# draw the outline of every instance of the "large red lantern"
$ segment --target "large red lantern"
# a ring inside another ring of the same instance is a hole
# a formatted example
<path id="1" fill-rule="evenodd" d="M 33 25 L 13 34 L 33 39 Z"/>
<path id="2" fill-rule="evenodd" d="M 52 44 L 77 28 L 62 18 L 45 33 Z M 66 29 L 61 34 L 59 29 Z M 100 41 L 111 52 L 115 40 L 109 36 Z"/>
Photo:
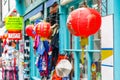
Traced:
<path id="1" fill-rule="evenodd" d="M 76 36 L 80 36 L 81 38 L 81 42 L 80 42 L 82 50 L 81 59 L 82 64 L 84 64 L 84 51 L 85 47 L 88 43 L 88 36 L 91 35 L 95 34 L 99 29 L 101 24 L 101 17 L 99 13 L 94 9 L 90 8 L 86 8 L 85 7 L 77 9 L 73 11 L 72 11 L 68 17 L 67 22 L 67 26 L 69 30 L 71 33 L 72 34 Z"/>
<path id="2" fill-rule="evenodd" d="M 27 25 L 25 30 L 27 35 L 33 37 L 35 37 L 34 28 L 33 30 L 34 26 L 35 25 Z"/>
<path id="3" fill-rule="evenodd" d="M 90 8 L 81 8 L 77 9 L 73 11 L 72 11 L 68 17 L 67 22 L 68 28 L 71 33 L 76 36 L 87 37 L 90 35 L 94 34 L 99 30 L 101 23 L 101 17 L 99 13 L 94 9 Z"/>
<path id="4" fill-rule="evenodd" d="M 47 38 L 50 37 L 51 33 L 52 29 L 51 31 L 50 25 L 51 27 L 50 23 L 44 21 L 39 23 L 36 25 L 36 26 L 35 30 L 37 35 L 38 35 L 43 38 Z"/>

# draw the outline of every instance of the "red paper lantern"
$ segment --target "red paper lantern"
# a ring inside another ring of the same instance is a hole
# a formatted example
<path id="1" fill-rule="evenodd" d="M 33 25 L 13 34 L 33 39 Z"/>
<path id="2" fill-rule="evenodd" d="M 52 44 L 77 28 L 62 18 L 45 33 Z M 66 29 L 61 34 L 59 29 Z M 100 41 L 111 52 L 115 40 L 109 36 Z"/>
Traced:
<path id="1" fill-rule="evenodd" d="M 87 37 L 90 35 L 95 34 L 99 29 L 101 25 L 101 17 L 99 13 L 99 11 L 98 13 L 95 9 L 89 8 L 80 8 L 78 9 L 77 9 L 71 12 L 69 16 L 68 17 L 67 22 L 68 28 L 71 33 L 72 34 L 76 36 Z"/>
<path id="2" fill-rule="evenodd" d="M 35 25 L 27 25 L 25 30 L 27 35 L 33 37 L 35 37 L 34 28 L 33 30 L 34 26 Z"/>
<path id="3" fill-rule="evenodd" d="M 35 30 L 37 35 L 38 35 L 43 38 L 47 38 L 50 37 L 51 33 L 51 31 L 52 31 L 50 27 L 50 23 L 46 22 L 41 22 L 37 24 Z"/>

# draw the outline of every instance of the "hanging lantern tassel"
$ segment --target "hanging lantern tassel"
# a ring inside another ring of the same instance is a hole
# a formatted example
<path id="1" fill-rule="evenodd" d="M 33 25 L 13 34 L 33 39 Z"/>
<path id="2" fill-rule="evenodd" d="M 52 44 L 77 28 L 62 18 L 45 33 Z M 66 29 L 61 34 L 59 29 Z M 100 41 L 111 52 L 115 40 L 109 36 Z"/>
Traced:
<path id="1" fill-rule="evenodd" d="M 81 54 L 81 63 L 84 64 L 84 58 L 85 54 L 84 51 L 87 44 L 88 46 L 88 37 L 81 37 L 81 43 L 80 41 L 82 51 Z"/>

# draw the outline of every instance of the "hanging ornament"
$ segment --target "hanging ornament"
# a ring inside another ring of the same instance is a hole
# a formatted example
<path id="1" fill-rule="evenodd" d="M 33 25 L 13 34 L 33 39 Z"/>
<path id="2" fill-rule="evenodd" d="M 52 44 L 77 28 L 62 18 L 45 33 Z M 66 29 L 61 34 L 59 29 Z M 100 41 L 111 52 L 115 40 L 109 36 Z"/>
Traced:
<path id="1" fill-rule="evenodd" d="M 81 58 L 82 57 L 81 61 L 82 61 L 83 64 L 84 62 L 84 57 L 83 57 L 84 55 L 84 50 L 86 45 L 88 45 L 88 36 L 95 34 L 100 28 L 101 24 L 101 17 L 99 13 L 99 11 L 98 13 L 95 9 L 82 7 L 82 8 L 77 9 L 71 12 L 68 17 L 67 21 L 67 25 L 68 29 L 71 33 L 72 34 L 76 36 L 80 36 L 81 38 L 81 42 L 82 54 Z"/>
<path id="2" fill-rule="evenodd" d="M 44 21 L 39 23 L 36 25 L 36 26 L 35 30 L 36 34 L 40 36 L 42 39 L 45 38 L 49 38 L 51 36 L 52 32 L 51 28 L 49 27 L 51 27 L 50 23 Z"/>
<path id="3" fill-rule="evenodd" d="M 27 25 L 25 30 L 27 35 L 30 36 L 34 38 L 35 36 L 35 32 L 33 28 L 34 28 L 34 25 Z"/>

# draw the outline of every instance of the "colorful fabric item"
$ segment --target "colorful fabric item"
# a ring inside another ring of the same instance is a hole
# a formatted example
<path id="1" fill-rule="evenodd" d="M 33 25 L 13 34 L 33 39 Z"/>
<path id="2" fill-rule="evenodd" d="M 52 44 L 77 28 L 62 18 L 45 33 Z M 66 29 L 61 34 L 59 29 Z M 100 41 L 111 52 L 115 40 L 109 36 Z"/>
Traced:
<path id="1" fill-rule="evenodd" d="M 32 47 L 36 50 L 39 44 L 40 38 L 39 36 L 35 36 L 34 47 Z"/>
<path id="2" fill-rule="evenodd" d="M 48 55 L 45 51 L 44 54 L 45 55 L 40 55 L 37 65 L 38 68 L 41 76 L 48 76 Z"/>
<path id="3" fill-rule="evenodd" d="M 51 41 L 51 44 L 52 48 L 57 47 L 55 48 L 59 48 L 59 41 L 58 43 L 59 39 L 59 33 L 56 33 L 53 37 Z"/>
<path id="4" fill-rule="evenodd" d="M 43 41 L 44 46 L 45 48 L 45 52 L 47 52 L 48 54 L 49 50 L 49 42 L 46 40 L 47 41 Z"/>
<path id="5" fill-rule="evenodd" d="M 36 51 L 37 55 L 43 55 L 44 51 L 45 51 L 45 47 L 44 46 L 43 41 L 39 41 L 38 47 L 37 47 Z"/>

